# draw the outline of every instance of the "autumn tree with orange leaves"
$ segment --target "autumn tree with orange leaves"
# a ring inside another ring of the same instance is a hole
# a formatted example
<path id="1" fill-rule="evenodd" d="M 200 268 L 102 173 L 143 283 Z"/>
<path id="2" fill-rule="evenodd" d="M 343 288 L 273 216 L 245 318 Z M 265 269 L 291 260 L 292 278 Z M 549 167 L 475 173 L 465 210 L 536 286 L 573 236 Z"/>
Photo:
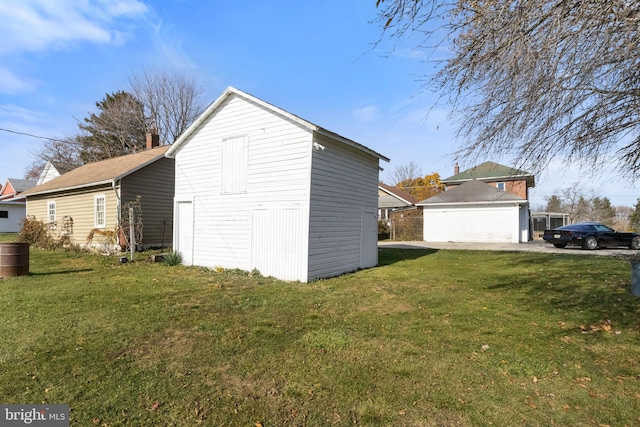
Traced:
<path id="1" fill-rule="evenodd" d="M 396 184 L 395 186 L 405 191 L 413 196 L 420 201 L 431 197 L 444 191 L 444 184 L 441 183 L 439 173 L 432 173 L 432 174 L 421 177 L 406 179 Z"/>

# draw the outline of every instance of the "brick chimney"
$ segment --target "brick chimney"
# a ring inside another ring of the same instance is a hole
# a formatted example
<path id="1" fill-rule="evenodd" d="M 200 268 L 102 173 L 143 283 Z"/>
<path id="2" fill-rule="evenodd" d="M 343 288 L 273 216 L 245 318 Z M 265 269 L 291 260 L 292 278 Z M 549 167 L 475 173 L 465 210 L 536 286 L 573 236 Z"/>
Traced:
<path id="1" fill-rule="evenodd" d="M 146 133 L 146 149 L 149 150 L 151 149 L 159 146 L 159 135 L 154 131 Z"/>
<path id="2" fill-rule="evenodd" d="M 460 172 L 458 163 L 456 162 L 454 166 L 454 175 L 460 174 L 458 173 Z"/>

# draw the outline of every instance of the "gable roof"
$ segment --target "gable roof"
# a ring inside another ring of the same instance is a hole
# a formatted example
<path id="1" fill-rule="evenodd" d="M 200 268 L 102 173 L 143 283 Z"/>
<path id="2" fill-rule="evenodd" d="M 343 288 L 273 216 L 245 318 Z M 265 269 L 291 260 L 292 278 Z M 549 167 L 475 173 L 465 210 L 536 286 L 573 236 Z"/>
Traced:
<path id="1" fill-rule="evenodd" d="M 94 186 L 111 183 L 121 179 L 158 160 L 163 158 L 170 146 L 163 146 L 152 149 L 86 164 L 70 171 L 60 176 L 35 187 L 23 193 L 23 195 L 30 196 L 70 190 L 80 188 Z"/>
<path id="2" fill-rule="evenodd" d="M 54 165 L 51 161 L 47 161 L 43 169 L 40 174 L 36 185 L 39 185 L 50 180 L 60 176 L 60 172 Z"/>
<path id="3" fill-rule="evenodd" d="M 513 194 L 477 180 L 469 180 L 451 189 L 419 202 L 417 205 L 421 206 L 443 204 L 457 204 L 480 203 L 517 203 L 522 204 L 527 202 L 526 200 Z"/>
<path id="4" fill-rule="evenodd" d="M 9 194 L 13 195 L 16 194 L 21 193 L 35 186 L 37 181 L 33 180 L 20 179 L 12 178 L 8 178 L 6 182 L 4 187 L 2 187 L 2 191 L 0 194 L 4 195 Z M 14 191 L 10 193 L 5 193 L 10 186 Z"/>
<path id="5" fill-rule="evenodd" d="M 363 145 L 325 129 L 251 95 L 230 86 L 197 118 L 193 124 L 182 133 L 166 153 L 166 157 L 173 157 L 179 151 L 189 138 L 209 117 L 213 115 L 228 98 L 235 96 L 251 101 L 276 114 L 284 117 L 298 124 L 312 132 L 317 133 L 358 149 L 377 158 L 389 162 L 388 158 L 370 149 Z"/>
<path id="6" fill-rule="evenodd" d="M 394 186 L 390 186 L 379 181 L 379 189 L 386 193 L 386 196 L 379 196 L 379 202 L 378 206 L 383 208 L 414 205 L 418 200 L 413 196 L 407 192 L 399 188 Z"/>
<path id="7" fill-rule="evenodd" d="M 474 179 L 484 181 L 502 181 L 525 180 L 528 187 L 535 187 L 535 182 L 534 175 L 528 172 L 506 166 L 493 162 L 488 161 L 440 181 L 445 184 L 457 184 Z"/>

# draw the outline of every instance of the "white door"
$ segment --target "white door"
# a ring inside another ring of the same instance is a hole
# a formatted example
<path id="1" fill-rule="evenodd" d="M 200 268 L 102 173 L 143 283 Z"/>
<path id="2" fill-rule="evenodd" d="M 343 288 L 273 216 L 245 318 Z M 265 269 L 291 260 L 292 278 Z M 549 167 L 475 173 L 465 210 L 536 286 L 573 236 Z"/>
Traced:
<path id="1" fill-rule="evenodd" d="M 176 251 L 182 254 L 183 264 L 189 265 L 193 265 L 193 203 L 190 201 L 180 201 L 175 203 L 177 204 L 176 213 L 177 218 L 176 221 L 177 227 L 175 241 Z"/>
<path id="2" fill-rule="evenodd" d="M 307 266 L 307 252 L 305 247 L 304 228 L 304 211 L 300 209 L 276 208 L 278 209 L 257 209 L 252 212 L 251 245 L 251 268 L 259 270 L 262 275 L 275 277 L 284 280 L 298 280 L 306 282 L 308 277 Z"/>
<path id="3" fill-rule="evenodd" d="M 360 260 L 360 268 L 368 268 L 377 266 L 378 258 L 377 233 L 378 227 L 377 212 L 373 211 L 363 211 L 361 217 L 361 233 L 360 237 L 361 241 Z"/>

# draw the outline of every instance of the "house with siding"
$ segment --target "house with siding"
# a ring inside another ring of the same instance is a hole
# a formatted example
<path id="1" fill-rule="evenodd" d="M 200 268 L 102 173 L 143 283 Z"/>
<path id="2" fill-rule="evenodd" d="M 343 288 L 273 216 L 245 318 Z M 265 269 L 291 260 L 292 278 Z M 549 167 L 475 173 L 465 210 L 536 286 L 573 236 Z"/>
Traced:
<path id="1" fill-rule="evenodd" d="M 251 271 L 255 269 L 264 275 L 286 280 L 305 282 L 377 265 L 377 218 L 379 162 L 387 158 L 363 145 L 325 129 L 242 91 L 229 87 L 176 141 L 167 152 L 166 156 L 175 159 L 174 249 L 181 253 L 185 264 Z"/>
<path id="2" fill-rule="evenodd" d="M 19 231 L 26 214 L 26 202 L 21 193 L 36 185 L 36 181 L 32 180 L 9 178 L 0 189 L 0 233 L 15 233 Z"/>
<path id="3" fill-rule="evenodd" d="M 72 243 L 82 245 L 99 243 L 97 236 L 103 236 L 119 232 L 120 218 L 128 218 L 128 213 L 124 210 L 129 203 L 139 200 L 142 214 L 143 239 L 140 246 L 149 247 L 171 246 L 174 182 L 174 160 L 164 156 L 169 146 L 158 147 L 157 137 L 148 135 L 147 150 L 84 165 L 54 178 L 23 193 L 27 198 L 27 215 L 48 224 L 53 235 L 68 235 Z"/>
<path id="4" fill-rule="evenodd" d="M 378 199 L 379 219 L 384 220 L 389 220 L 391 212 L 409 209 L 415 209 L 415 205 L 418 201 L 415 197 L 403 190 L 397 187 L 388 185 L 380 182 L 378 188 Z"/>
<path id="5" fill-rule="evenodd" d="M 25 201 L 20 201 L 4 200 L 0 199 L 0 233 L 16 233 L 20 231 L 21 226 L 26 214 Z"/>
<path id="6" fill-rule="evenodd" d="M 468 181 L 475 180 L 483 182 L 499 189 L 515 195 L 525 200 L 529 200 L 529 188 L 535 187 L 535 176 L 528 172 L 493 162 L 488 161 L 461 172 L 457 163 L 454 167 L 454 175 L 442 180 L 446 190 L 449 190 Z"/>

